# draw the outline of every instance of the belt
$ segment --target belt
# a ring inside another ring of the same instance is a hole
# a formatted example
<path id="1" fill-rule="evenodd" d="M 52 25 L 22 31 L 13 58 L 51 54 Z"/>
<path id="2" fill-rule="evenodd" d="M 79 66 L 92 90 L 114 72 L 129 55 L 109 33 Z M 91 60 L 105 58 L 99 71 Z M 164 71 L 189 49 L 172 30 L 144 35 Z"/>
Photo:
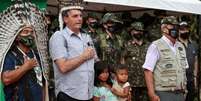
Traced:
<path id="1" fill-rule="evenodd" d="M 187 90 L 183 89 L 173 88 L 162 88 L 164 89 L 156 90 L 157 91 L 167 92 L 180 93 L 187 93 Z"/>
<path id="2" fill-rule="evenodd" d="M 181 93 L 185 93 L 185 90 L 183 89 L 179 89 L 177 90 L 169 91 L 177 94 Z"/>

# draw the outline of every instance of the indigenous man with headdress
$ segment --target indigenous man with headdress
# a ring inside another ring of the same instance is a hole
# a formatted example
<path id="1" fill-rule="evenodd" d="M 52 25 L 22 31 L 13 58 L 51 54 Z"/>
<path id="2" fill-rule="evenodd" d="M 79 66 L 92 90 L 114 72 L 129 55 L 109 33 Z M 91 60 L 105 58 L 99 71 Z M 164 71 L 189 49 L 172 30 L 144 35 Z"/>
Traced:
<path id="1" fill-rule="evenodd" d="M 93 88 L 94 80 L 94 62 L 96 54 L 95 56 L 95 50 L 93 47 L 93 42 L 89 35 L 85 33 L 81 30 L 81 27 L 83 22 L 82 15 L 82 11 L 83 7 L 80 6 L 82 0 L 60 0 L 60 4 L 64 4 L 64 7 L 61 8 L 59 16 L 60 29 L 61 30 L 54 33 L 49 42 L 50 52 L 51 58 L 52 56 L 54 70 L 57 101 L 87 101 L 91 99 L 92 97 Z M 65 25 L 64 27 L 62 26 Z"/>
<path id="2" fill-rule="evenodd" d="M 5 84 L 4 89 L 6 101 L 41 101 L 48 100 L 48 96 L 45 97 L 47 89 L 47 84 L 48 70 L 49 64 L 48 66 L 47 45 L 47 32 L 44 14 L 33 4 L 29 2 L 24 2 L 20 0 L 16 0 L 15 2 L 2 13 L 0 15 L 1 16 L 0 21 L 1 25 L 0 26 L 0 63 L 1 67 L 0 68 L 2 73 L 1 75 L 4 86 Z"/>

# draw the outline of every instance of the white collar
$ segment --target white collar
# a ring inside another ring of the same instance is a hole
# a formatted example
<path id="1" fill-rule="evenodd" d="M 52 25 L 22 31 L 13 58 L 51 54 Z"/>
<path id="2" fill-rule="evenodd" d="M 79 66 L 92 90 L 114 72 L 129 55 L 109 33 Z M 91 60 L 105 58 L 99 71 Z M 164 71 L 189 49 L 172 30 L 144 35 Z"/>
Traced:
<path id="1" fill-rule="evenodd" d="M 174 45 L 167 37 L 163 35 L 162 38 L 167 44 L 173 47 L 175 47 L 177 44 L 178 43 L 177 39 Z"/>

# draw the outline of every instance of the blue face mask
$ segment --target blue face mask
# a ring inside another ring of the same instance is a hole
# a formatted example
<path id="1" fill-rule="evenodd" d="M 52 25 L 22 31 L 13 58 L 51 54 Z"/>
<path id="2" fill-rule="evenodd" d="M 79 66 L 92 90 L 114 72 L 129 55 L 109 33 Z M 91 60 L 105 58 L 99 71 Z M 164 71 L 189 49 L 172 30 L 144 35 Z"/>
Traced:
<path id="1" fill-rule="evenodd" d="M 170 36 L 175 39 L 177 39 L 179 35 L 179 32 L 177 27 L 172 28 L 174 29 L 169 29 Z"/>

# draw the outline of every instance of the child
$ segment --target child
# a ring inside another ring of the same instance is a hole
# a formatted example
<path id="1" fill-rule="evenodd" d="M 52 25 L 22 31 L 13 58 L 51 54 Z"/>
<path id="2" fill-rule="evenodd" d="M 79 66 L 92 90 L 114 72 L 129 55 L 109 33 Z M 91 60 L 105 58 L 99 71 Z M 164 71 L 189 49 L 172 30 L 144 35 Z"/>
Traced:
<path id="1" fill-rule="evenodd" d="M 131 89 L 130 86 L 129 82 L 127 82 L 128 78 L 128 69 L 126 65 L 123 65 L 121 64 L 115 67 L 115 72 L 114 70 L 115 74 L 115 80 L 114 80 L 112 89 L 111 89 L 114 94 L 118 96 L 118 101 L 131 101 L 131 97 L 130 90 Z"/>
<path id="2" fill-rule="evenodd" d="M 93 95 L 93 101 L 118 101 L 117 97 L 111 92 L 111 88 L 112 84 L 110 77 L 109 69 L 107 64 L 105 63 L 107 62 L 98 61 L 100 62 L 95 63 L 95 83 L 94 81 L 95 85 Z"/>

